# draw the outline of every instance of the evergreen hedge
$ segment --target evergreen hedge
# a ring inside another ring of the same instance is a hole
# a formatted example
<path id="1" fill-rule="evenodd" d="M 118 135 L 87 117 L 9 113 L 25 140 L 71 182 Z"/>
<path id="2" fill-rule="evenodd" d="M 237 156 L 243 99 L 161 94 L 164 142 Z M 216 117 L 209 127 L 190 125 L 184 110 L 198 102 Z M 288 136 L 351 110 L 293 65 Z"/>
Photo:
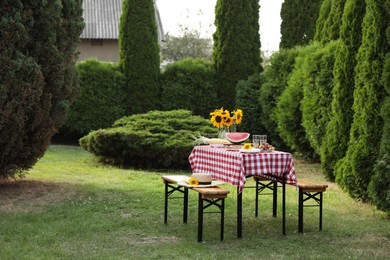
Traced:
<path id="1" fill-rule="evenodd" d="M 321 146 L 329 118 L 332 98 L 332 90 L 334 85 L 333 76 L 333 69 L 335 58 L 335 50 L 339 41 L 332 41 L 325 46 L 319 49 L 307 57 L 304 70 L 309 77 L 303 82 L 303 97 L 301 105 L 302 115 L 302 124 L 305 130 L 306 135 L 313 149 L 315 150 L 316 154 L 320 154 L 321 150 Z"/>
<path id="2" fill-rule="evenodd" d="M 77 68 L 80 78 L 80 95 L 78 99 L 70 108 L 69 114 L 60 133 L 66 136 L 77 137 L 77 139 L 93 130 L 110 127 L 118 119 L 124 116 L 127 100 L 124 92 L 125 80 L 123 75 L 120 71 L 118 65 L 94 60 L 87 60 L 77 64 Z"/>
<path id="3" fill-rule="evenodd" d="M 277 101 L 287 86 L 287 82 L 294 67 L 295 61 L 298 54 L 298 48 L 293 48 L 289 49 L 282 49 L 279 51 L 274 53 L 270 58 L 270 65 L 266 67 L 263 73 L 263 83 L 260 90 L 259 100 L 257 101 L 261 106 L 261 120 L 268 134 L 268 138 L 273 145 L 279 149 L 287 149 L 287 148 L 285 143 L 276 130 L 277 124 L 272 115 L 277 103 Z"/>
<path id="4" fill-rule="evenodd" d="M 335 84 L 332 93 L 333 98 L 331 106 L 330 120 L 326 127 L 326 132 L 321 150 L 321 167 L 323 172 L 329 180 L 334 180 L 334 168 L 337 161 L 343 158 L 347 149 L 348 145 L 350 129 L 353 118 L 352 103 L 353 105 L 353 93 L 355 86 L 354 78 L 355 74 L 354 69 L 356 65 L 356 55 L 361 42 L 362 21 L 365 13 L 365 0 L 347 0 L 345 5 L 340 32 L 339 44 L 336 51 L 336 58 L 333 73 Z"/>
<path id="5" fill-rule="evenodd" d="M 325 0 L 322 6 L 321 6 L 319 18 L 317 21 L 317 25 L 316 33 L 314 37 L 314 41 L 319 41 L 323 43 L 326 43 L 333 40 L 337 40 L 340 35 L 340 29 L 342 21 L 342 16 L 346 0 Z"/>
<path id="6" fill-rule="evenodd" d="M 301 153 L 306 158 L 310 160 L 313 159 L 317 159 L 318 156 L 311 146 L 309 141 L 306 136 L 305 130 L 302 125 L 302 113 L 300 104 L 303 98 L 303 90 L 304 82 L 310 78 L 306 71 L 307 66 L 305 66 L 306 61 L 310 55 L 322 47 L 320 44 L 316 43 L 298 49 L 299 53 L 296 59 L 295 65 L 288 82 L 287 86 L 279 98 L 276 106 L 272 114 L 273 119 L 277 124 L 276 130 L 290 148 L 294 151 Z"/>
<path id="7" fill-rule="evenodd" d="M 214 81 L 215 71 L 212 63 L 199 58 L 197 59 L 187 58 L 166 66 L 161 76 L 161 86 L 162 90 L 161 101 L 162 110 L 186 109 L 191 111 L 196 115 L 200 115 L 206 118 L 208 118 L 211 111 L 215 110 L 217 106 L 217 102 L 216 91 L 214 85 Z"/>
<path id="8" fill-rule="evenodd" d="M 77 77 L 74 64 L 77 59 L 76 48 L 83 27 L 82 14 L 82 0 L 35 1 L 6 0 L 0 2 L 0 44 L 1 48 L 0 59 L 0 177 L 12 177 L 33 166 L 38 159 L 42 157 L 48 146 L 51 138 L 61 125 L 66 115 L 68 107 L 75 100 L 78 88 Z"/>
<path id="9" fill-rule="evenodd" d="M 383 127 L 383 120 L 380 114 L 380 109 L 385 97 L 385 89 L 381 81 L 385 54 L 389 51 L 385 33 L 388 26 L 389 17 L 385 9 L 385 0 L 366 0 L 366 12 L 363 20 L 362 33 L 362 42 L 357 55 L 357 65 L 355 69 L 356 74 L 353 109 L 354 115 L 350 133 L 350 139 L 346 156 L 337 163 L 335 169 L 336 181 L 355 198 L 359 198 L 363 200 L 368 200 L 368 195 L 367 188 L 373 174 L 373 169 L 378 156 Z"/>
<path id="10" fill-rule="evenodd" d="M 217 133 L 217 129 L 213 127 L 209 120 L 198 116 L 193 116 L 191 111 L 183 110 L 175 110 L 171 111 L 152 111 L 145 114 L 137 114 L 121 118 L 115 122 L 112 128 L 102 129 L 91 132 L 79 140 L 81 147 L 99 157 L 102 161 L 121 166 L 141 168 L 164 169 L 178 169 L 189 170 L 189 166 L 188 157 L 194 145 L 194 141 L 193 137 L 199 134 L 210 137 L 216 137 Z"/>

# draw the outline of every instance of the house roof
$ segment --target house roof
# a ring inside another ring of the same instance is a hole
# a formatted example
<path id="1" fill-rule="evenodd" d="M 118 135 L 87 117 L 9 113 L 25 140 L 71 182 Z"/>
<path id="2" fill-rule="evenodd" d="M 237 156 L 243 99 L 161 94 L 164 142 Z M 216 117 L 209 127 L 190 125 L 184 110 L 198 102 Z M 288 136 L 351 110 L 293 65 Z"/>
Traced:
<path id="1" fill-rule="evenodd" d="M 80 36 L 81 39 L 118 39 L 119 35 L 119 23 L 122 10 L 122 0 L 83 0 L 83 15 L 85 26 L 83 31 Z M 164 39 L 164 35 L 160 17 L 159 12 L 155 4 L 155 14 L 158 32 L 158 38 L 160 41 Z"/>

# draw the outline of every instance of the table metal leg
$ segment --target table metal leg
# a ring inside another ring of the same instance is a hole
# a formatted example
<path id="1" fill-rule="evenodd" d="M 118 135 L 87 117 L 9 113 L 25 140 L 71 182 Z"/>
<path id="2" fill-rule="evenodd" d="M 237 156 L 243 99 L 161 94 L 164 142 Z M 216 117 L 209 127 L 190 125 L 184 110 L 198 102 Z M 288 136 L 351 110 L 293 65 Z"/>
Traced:
<path id="1" fill-rule="evenodd" d="M 184 189 L 184 195 L 183 212 L 183 223 L 187 223 L 188 215 L 188 189 L 186 186 Z"/>
<path id="2" fill-rule="evenodd" d="M 240 194 L 239 187 L 237 187 L 237 236 L 238 238 L 242 238 L 242 194 L 243 190 Z"/>
<path id="3" fill-rule="evenodd" d="M 200 242 L 202 241 L 203 227 L 203 201 L 202 196 L 199 192 L 198 199 L 198 242 Z"/>
<path id="4" fill-rule="evenodd" d="M 273 181 L 273 217 L 276 217 L 277 215 L 277 193 L 278 183 L 277 181 Z"/>

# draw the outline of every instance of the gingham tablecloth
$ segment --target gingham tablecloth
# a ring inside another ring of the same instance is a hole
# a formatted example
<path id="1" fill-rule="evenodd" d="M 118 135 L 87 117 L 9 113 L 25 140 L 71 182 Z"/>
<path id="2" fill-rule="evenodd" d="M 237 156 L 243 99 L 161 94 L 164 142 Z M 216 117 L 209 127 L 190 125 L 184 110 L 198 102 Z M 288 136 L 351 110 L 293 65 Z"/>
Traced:
<path id="1" fill-rule="evenodd" d="M 262 175 L 269 175 L 271 174 L 281 179 L 285 173 L 285 182 L 291 184 L 296 184 L 296 179 L 294 163 L 291 154 L 289 153 L 277 151 L 270 152 L 250 153 L 242 153 L 237 150 L 233 151 L 226 148 L 217 148 L 209 146 L 195 146 L 189 157 L 189 161 L 193 172 L 200 172 L 212 174 L 212 178 L 232 184 L 239 187 L 239 192 L 241 193 L 245 185 L 247 176 Z"/>

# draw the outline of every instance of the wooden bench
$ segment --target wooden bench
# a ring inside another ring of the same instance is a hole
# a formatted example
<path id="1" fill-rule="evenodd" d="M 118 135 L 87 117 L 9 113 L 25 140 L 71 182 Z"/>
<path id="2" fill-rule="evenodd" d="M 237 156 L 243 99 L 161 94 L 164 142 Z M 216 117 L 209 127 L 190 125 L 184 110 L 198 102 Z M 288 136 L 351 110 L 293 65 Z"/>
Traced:
<path id="1" fill-rule="evenodd" d="M 178 182 L 185 181 L 189 179 L 189 177 L 184 175 L 171 175 L 167 176 L 162 176 L 163 181 L 165 185 L 164 200 L 164 221 L 165 225 L 167 223 L 168 213 L 168 200 L 171 199 L 176 199 L 178 198 L 183 199 L 183 223 L 187 223 L 188 215 L 188 189 L 187 187 L 179 186 L 177 184 Z M 184 196 L 175 196 L 177 197 L 171 196 L 176 192 L 177 193 L 175 194 L 180 193 Z"/>
<path id="2" fill-rule="evenodd" d="M 203 217 L 205 213 L 217 213 L 221 214 L 220 238 L 222 242 L 224 235 L 224 219 L 225 199 L 229 193 L 229 191 L 219 187 L 192 187 L 185 185 L 181 184 L 186 181 L 190 178 L 188 176 L 178 175 L 171 175 L 169 176 L 162 176 L 165 186 L 165 190 L 164 195 L 165 199 L 164 208 L 164 223 L 167 223 L 168 207 L 168 200 L 174 192 L 179 192 L 184 194 L 184 196 L 170 198 L 183 198 L 183 223 L 187 223 L 188 213 L 188 188 L 198 193 L 198 242 L 202 242 L 203 232 Z M 214 205 L 220 210 L 216 212 L 209 212 L 204 210 Z"/>
<path id="3" fill-rule="evenodd" d="M 217 213 L 221 214 L 220 233 L 220 240 L 223 241 L 224 235 L 224 219 L 225 199 L 229 193 L 229 191 L 219 187 L 209 187 L 207 188 L 195 187 L 191 189 L 199 193 L 198 198 L 198 242 L 202 242 L 203 228 L 203 217 L 204 213 Z M 204 210 L 213 205 L 215 206 L 220 210 L 216 212 L 205 212 Z M 208 204 L 204 204 L 205 201 Z"/>
<path id="4" fill-rule="evenodd" d="M 319 230 L 322 231 L 322 221 L 323 199 L 323 191 L 324 193 L 329 185 L 322 184 L 307 180 L 303 179 L 298 179 L 298 209 L 298 232 L 303 233 L 303 208 L 308 207 L 319 206 Z M 273 216 L 276 217 L 277 205 L 277 187 L 279 187 L 276 180 L 274 180 L 261 176 L 253 176 L 256 183 L 256 194 L 255 192 L 256 200 L 256 216 L 257 218 L 258 202 L 258 197 L 266 188 L 272 191 L 272 193 L 267 193 L 263 195 L 269 195 L 273 194 Z M 317 203 L 315 204 L 304 205 L 305 201 L 313 200 Z"/>

